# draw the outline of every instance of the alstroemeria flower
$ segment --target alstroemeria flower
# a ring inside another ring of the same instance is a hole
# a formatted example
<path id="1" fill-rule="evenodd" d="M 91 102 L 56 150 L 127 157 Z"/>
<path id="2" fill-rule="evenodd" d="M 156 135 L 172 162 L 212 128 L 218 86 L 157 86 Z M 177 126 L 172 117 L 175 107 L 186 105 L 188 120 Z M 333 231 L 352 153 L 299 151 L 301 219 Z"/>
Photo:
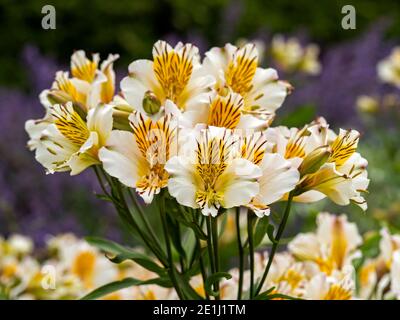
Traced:
<path id="1" fill-rule="evenodd" d="M 380 79 L 384 82 L 389 83 L 396 86 L 396 87 L 400 88 L 400 47 L 394 47 L 390 55 L 383 60 L 378 63 L 377 68 L 377 72 Z"/>
<path id="2" fill-rule="evenodd" d="M 216 216 L 220 207 L 229 208 L 247 204 L 259 192 L 259 186 L 257 180 L 261 175 L 261 169 L 250 161 L 234 155 L 238 140 L 233 136 L 231 131 L 223 128 L 211 127 L 200 131 L 194 142 L 186 146 L 191 151 L 172 157 L 167 163 L 165 167 L 169 174 L 168 187 L 169 192 L 180 204 L 194 208 L 200 208 L 203 214 Z"/>
<path id="3" fill-rule="evenodd" d="M 270 271 L 263 286 L 262 291 L 265 291 L 273 287 L 274 287 L 272 294 L 283 294 L 296 297 L 301 295 L 301 289 L 305 284 L 307 280 L 307 276 L 306 269 L 303 263 L 296 260 L 293 256 L 286 252 L 282 252 L 275 255 Z M 263 255 L 257 254 L 255 259 L 256 267 L 256 274 L 261 275 L 265 269 L 268 259 L 268 255 Z"/>
<path id="4" fill-rule="evenodd" d="M 163 106 L 167 100 L 173 101 L 181 111 L 194 110 L 199 107 L 199 104 L 208 103 L 208 94 L 215 81 L 212 76 L 206 75 L 201 71 L 201 67 L 198 48 L 191 44 L 186 44 L 178 43 L 174 49 L 164 41 L 158 41 L 154 44 L 153 51 L 153 61 L 147 60 L 136 60 L 129 65 L 129 76 L 123 79 L 121 83 L 121 89 L 124 97 L 131 107 L 149 116 L 161 110 L 149 110 L 144 104 L 144 100 L 146 95 L 152 95 L 159 105 Z"/>
<path id="5" fill-rule="evenodd" d="M 134 112 L 129 118 L 133 133 L 128 131 L 116 130 L 112 131 L 105 147 L 100 150 L 99 156 L 107 173 L 116 178 L 123 184 L 136 190 L 146 203 L 151 203 L 155 194 L 159 193 L 161 189 L 167 186 L 168 174 L 164 167 L 169 158 L 174 146 L 174 139 L 176 132 L 176 123 L 171 114 L 166 114 L 157 121 L 154 121 L 143 114 L 139 112 Z"/>
<path id="6" fill-rule="evenodd" d="M 347 269 L 342 272 L 335 271 L 332 275 L 329 276 L 322 272 L 315 275 L 305 284 L 304 288 L 304 292 L 302 298 L 314 300 L 351 300 L 353 297 L 355 289 L 355 283 L 353 279 L 354 270 L 350 268 L 345 268 Z"/>
<path id="7" fill-rule="evenodd" d="M 98 54 L 94 54 L 92 60 L 88 59 L 84 51 L 80 50 L 74 53 L 71 58 L 71 78 L 68 72 L 59 71 L 56 73 L 55 80 L 52 85 L 51 89 L 46 89 L 40 93 L 40 101 L 45 109 L 45 115 L 42 119 L 30 120 L 26 122 L 25 128 L 30 137 L 28 144 L 29 149 L 33 151 L 38 146 L 40 137 L 42 136 L 42 132 L 47 126 L 53 122 L 53 119 L 51 107 L 56 104 L 64 105 L 68 102 L 72 103 L 75 109 L 83 115 L 87 113 L 91 109 L 96 107 L 99 103 L 108 104 L 113 100 L 115 88 L 115 74 L 113 68 L 113 63 L 120 56 L 110 54 L 106 60 L 102 62 L 99 68 L 99 61 L 100 59 Z"/>
<path id="8" fill-rule="evenodd" d="M 100 58 L 98 54 L 93 54 L 92 59 L 87 58 L 84 51 L 80 50 L 74 53 L 71 58 L 71 78 L 69 72 L 58 71 L 54 81 L 50 90 L 45 90 L 42 94 L 42 101 L 45 105 L 52 105 L 56 103 L 65 103 L 69 101 L 80 107 L 83 111 L 87 111 L 101 103 L 110 103 L 114 97 L 115 85 L 115 74 L 113 68 L 113 63 L 120 56 L 110 54 L 107 59 L 102 62 L 99 67 Z"/>
<path id="9" fill-rule="evenodd" d="M 269 205 L 280 200 L 284 194 L 294 189 L 299 180 L 299 173 L 297 169 L 291 166 L 291 163 L 279 154 L 268 152 L 266 136 L 262 133 L 258 132 L 253 134 L 246 136 L 241 139 L 241 156 L 259 166 L 262 171 L 262 175 L 259 179 L 259 192 L 252 200 L 248 207 L 252 209 L 258 217 L 262 217 L 270 213 Z"/>
<path id="10" fill-rule="evenodd" d="M 339 136 L 330 130 L 324 119 L 320 118 L 319 120 L 308 125 L 301 129 L 289 129 L 282 127 L 266 129 L 267 140 L 275 144 L 275 150 L 291 162 L 293 166 L 299 169 L 301 177 L 294 200 L 301 202 L 313 202 L 321 200 L 326 196 L 339 205 L 347 205 L 352 201 L 366 211 L 367 205 L 361 193 L 366 192 L 369 182 L 366 169 L 368 164 L 366 160 L 356 151 L 359 138 L 359 133 L 355 130 L 340 130 Z"/>
<path id="11" fill-rule="evenodd" d="M 118 271 L 108 259 L 98 250 L 87 243 L 86 241 L 78 239 L 73 234 L 65 234 L 50 239 L 48 242 L 48 246 L 57 253 L 59 261 L 57 268 L 65 274 L 69 274 L 79 279 L 83 287 L 81 293 L 82 295 L 89 290 L 92 290 L 98 287 L 118 279 Z"/>
<path id="12" fill-rule="evenodd" d="M 238 94 L 234 93 L 230 93 L 225 96 L 222 96 L 216 93 L 210 94 L 208 103 L 199 104 L 196 109 L 190 110 L 183 112 L 178 109 L 174 113 L 177 118 L 181 127 L 186 128 L 193 128 L 200 124 L 231 129 L 242 128 L 251 129 L 251 127 L 246 127 L 242 120 L 242 111 L 244 104 L 243 98 Z"/>
<path id="13" fill-rule="evenodd" d="M 49 173 L 53 173 L 57 171 L 71 171 L 71 175 L 77 174 L 92 165 L 100 163 L 98 157 L 98 151 L 105 143 L 112 129 L 113 120 L 112 115 L 112 107 L 107 105 L 100 104 L 96 107 L 90 110 L 84 119 L 74 108 L 70 101 L 64 105 L 55 105 L 50 107 L 50 118 L 40 133 L 34 131 L 30 131 L 29 122 L 27 122 L 26 129 L 35 143 L 36 149 L 36 159 L 46 168 Z"/>
<path id="14" fill-rule="evenodd" d="M 311 233 L 299 234 L 290 242 L 288 247 L 290 252 L 297 258 L 303 261 L 315 264 L 321 271 L 329 275 L 335 270 L 343 270 L 346 266 L 350 266 L 353 259 L 359 255 L 357 248 L 362 242 L 362 239 L 358 232 L 357 226 L 353 223 L 348 222 L 346 215 L 337 216 L 326 213 L 320 213 L 317 218 L 317 229 L 315 233 Z"/>
<path id="15" fill-rule="evenodd" d="M 359 272 L 359 283 L 360 287 L 359 294 L 362 299 L 399 299 L 400 295 L 400 236 L 395 234 L 391 234 L 387 228 L 382 228 L 380 232 L 381 239 L 379 245 L 380 253 L 376 258 L 370 259 L 364 263 Z"/>
<path id="16" fill-rule="evenodd" d="M 244 106 L 241 111 L 246 117 L 253 116 L 248 120 L 253 122 L 252 126 L 267 127 L 272 120 L 276 111 L 282 104 L 290 87 L 288 84 L 278 80 L 277 72 L 273 69 L 265 69 L 258 67 L 258 53 L 255 45 L 249 44 L 239 48 L 227 43 L 224 48 L 213 48 L 205 54 L 206 56 L 203 62 L 204 72 L 213 75 L 217 81 L 215 87 L 216 91 L 223 96 L 230 91 L 240 94 L 244 99 Z"/>

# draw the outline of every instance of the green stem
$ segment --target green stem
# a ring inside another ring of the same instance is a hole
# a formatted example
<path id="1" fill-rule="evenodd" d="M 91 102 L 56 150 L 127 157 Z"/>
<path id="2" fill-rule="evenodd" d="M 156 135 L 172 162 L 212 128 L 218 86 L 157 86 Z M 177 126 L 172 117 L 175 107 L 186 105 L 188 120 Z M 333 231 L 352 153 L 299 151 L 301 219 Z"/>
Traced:
<path id="1" fill-rule="evenodd" d="M 278 247 L 279 243 L 287 222 L 290 213 L 291 205 L 294 196 L 293 192 L 290 192 L 289 195 L 285 211 L 282 220 L 280 224 L 276 235 L 272 246 L 271 251 L 266 268 L 265 269 L 264 273 L 255 293 L 255 296 L 259 294 L 262 288 L 271 267 L 273 259 Z"/>
<path id="2" fill-rule="evenodd" d="M 254 288 L 254 253 L 253 232 L 253 223 L 254 221 L 252 213 L 247 212 L 247 229 L 248 237 L 249 247 L 250 277 L 250 287 L 249 298 L 251 299 L 253 298 Z"/>
<path id="3" fill-rule="evenodd" d="M 150 236 L 157 245 L 159 247 L 161 247 L 161 244 L 153 229 L 148 221 L 144 212 L 137 200 L 134 194 L 133 195 L 130 189 L 128 189 L 128 193 L 132 203 L 135 208 L 136 211 L 138 212 L 141 219 Z"/>
<path id="4" fill-rule="evenodd" d="M 110 198 L 112 198 L 112 197 L 107 190 L 105 186 L 102 177 L 101 179 L 101 175 L 97 166 L 95 166 L 93 167 L 97 178 L 101 188 L 105 195 L 106 195 Z"/>
<path id="5" fill-rule="evenodd" d="M 214 256 L 215 272 L 219 272 L 219 261 L 218 242 L 218 216 L 214 218 L 212 218 L 212 224 L 211 222 L 212 228 L 212 234 L 213 246 Z M 215 286 L 215 292 L 219 292 L 219 281 L 216 281 Z M 220 293 L 216 297 L 217 300 L 221 299 L 220 298 Z"/>
<path id="6" fill-rule="evenodd" d="M 179 255 L 180 268 L 182 273 L 184 273 L 185 269 L 185 264 L 184 259 L 182 255 Z M 181 241 L 182 241 L 181 232 L 180 224 L 178 222 L 177 227 L 177 231 L 176 229 L 179 238 L 180 240 Z"/>
<path id="7" fill-rule="evenodd" d="M 196 251 L 197 249 L 200 253 L 199 260 L 200 267 L 203 283 L 203 288 L 205 288 L 205 284 L 207 279 L 207 276 L 204 264 L 203 258 L 200 251 L 201 249 L 200 240 L 196 235 Z M 209 300 L 210 298 L 208 292 L 205 290 L 206 299 Z"/>
<path id="8" fill-rule="evenodd" d="M 207 247 L 210 265 L 210 274 L 214 274 L 215 272 L 215 267 L 213 250 L 212 233 L 211 221 L 212 217 L 210 216 L 209 215 L 206 219 L 207 239 Z"/>
<path id="9" fill-rule="evenodd" d="M 236 230 L 238 247 L 239 257 L 239 279 L 238 290 L 237 299 L 241 301 L 243 287 L 243 283 L 244 263 L 244 252 L 241 240 L 240 223 L 240 207 L 236 207 Z"/>
<path id="10" fill-rule="evenodd" d="M 134 228 L 135 230 L 143 240 L 143 241 L 156 256 L 165 267 L 166 267 L 168 263 L 167 262 L 161 249 L 155 245 L 153 243 L 143 232 L 142 230 L 137 223 L 129 209 L 122 191 L 121 185 L 119 181 L 115 181 L 114 185 L 118 193 L 119 197 L 120 200 L 124 210 L 118 210 L 118 208 L 116 209 L 120 212 L 125 215 L 124 216 Z M 123 213 L 120 211 L 124 211 L 124 213 Z"/>
<path id="11" fill-rule="evenodd" d="M 176 278 L 175 274 L 175 270 L 172 253 L 170 240 L 167 223 L 165 207 L 165 200 L 163 195 L 161 194 L 159 197 L 159 211 L 161 220 L 165 239 L 167 254 L 169 268 L 168 269 L 172 283 L 173 283 L 178 295 L 181 300 L 185 298 L 184 297 L 182 293 L 179 285 Z"/>

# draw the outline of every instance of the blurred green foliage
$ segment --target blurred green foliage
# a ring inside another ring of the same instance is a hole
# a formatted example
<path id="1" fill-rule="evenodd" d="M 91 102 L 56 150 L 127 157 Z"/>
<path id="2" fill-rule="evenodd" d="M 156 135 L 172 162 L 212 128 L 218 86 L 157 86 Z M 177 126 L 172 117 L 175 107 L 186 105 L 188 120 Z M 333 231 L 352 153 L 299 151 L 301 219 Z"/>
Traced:
<path id="1" fill-rule="evenodd" d="M 135 58 L 150 56 L 152 44 L 158 39 L 171 34 L 184 39 L 195 37 L 202 39 L 208 45 L 219 45 L 227 41 L 234 41 L 241 37 L 250 38 L 265 31 L 278 32 L 296 32 L 303 29 L 310 33 L 311 37 L 323 43 L 332 42 L 352 37 L 362 31 L 374 20 L 382 16 L 391 17 L 393 24 L 390 33 L 400 34 L 400 5 L 398 1 L 380 0 L 349 1 L 269 0 L 204 0 L 200 1 L 180 0 L 122 0 L 118 1 L 98 0 L 71 0 L 67 1 L 33 0 L 28 1 L 0 0 L 0 28 L 1 32 L 0 51 L 0 85 L 17 86 L 26 85 L 24 71 L 19 62 L 20 53 L 25 44 L 36 44 L 45 54 L 57 57 L 59 61 L 68 61 L 72 51 L 81 48 L 93 52 L 100 52 L 104 56 L 110 52 L 121 53 L 121 60 L 116 64 L 126 69 L 127 64 Z M 341 7 L 346 4 L 354 4 L 357 12 L 357 29 L 344 31 L 341 27 Z M 45 30 L 41 29 L 42 7 L 47 4 L 55 5 L 56 11 L 57 30 Z"/>

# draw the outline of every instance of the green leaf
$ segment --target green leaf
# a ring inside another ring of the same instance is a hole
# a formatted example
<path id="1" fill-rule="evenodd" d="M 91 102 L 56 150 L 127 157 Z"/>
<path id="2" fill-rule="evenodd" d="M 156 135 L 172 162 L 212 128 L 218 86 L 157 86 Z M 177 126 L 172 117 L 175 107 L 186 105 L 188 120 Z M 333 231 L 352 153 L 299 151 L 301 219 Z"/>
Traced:
<path id="1" fill-rule="evenodd" d="M 191 267 L 189 268 L 191 269 L 186 270 L 185 275 L 189 276 L 190 277 L 194 276 L 200 273 L 200 257 L 206 258 L 206 254 L 208 251 L 207 247 L 204 247 L 199 250 L 195 250 L 197 251 L 193 254 L 197 255 L 192 259 L 195 261 Z"/>
<path id="2" fill-rule="evenodd" d="M 207 293 L 211 296 L 215 296 L 219 295 L 219 292 L 216 292 L 212 290 L 212 286 L 221 279 L 224 278 L 228 280 L 232 278 L 232 275 L 226 272 L 217 272 L 208 277 L 205 283 L 205 289 Z"/>
<path id="3" fill-rule="evenodd" d="M 269 222 L 267 217 L 262 217 L 264 218 L 258 219 L 258 222 L 256 226 L 253 240 L 254 242 L 254 247 L 256 247 L 261 243 L 265 236 L 266 235 L 268 226 L 269 226 Z"/>
<path id="4" fill-rule="evenodd" d="M 269 224 L 267 228 L 267 234 L 270 240 L 274 245 L 276 242 L 274 235 L 274 226 L 271 224 Z"/>
<path id="5" fill-rule="evenodd" d="M 148 270 L 156 273 L 161 276 L 165 276 L 166 270 L 160 266 L 146 255 L 142 253 L 136 252 L 120 245 L 112 241 L 96 237 L 87 237 L 86 240 L 88 243 L 108 253 L 115 255 L 116 256 L 112 257 L 106 255 L 109 260 L 115 263 L 120 263 L 126 260 L 131 260 L 137 263 Z"/>
<path id="6" fill-rule="evenodd" d="M 125 278 L 125 279 L 109 283 L 94 290 L 88 294 L 81 298 L 81 300 L 92 300 L 97 299 L 114 292 L 128 287 L 135 286 L 154 284 L 164 287 L 173 287 L 169 279 L 156 278 L 143 281 L 133 278 Z"/>
<path id="7" fill-rule="evenodd" d="M 86 237 L 85 239 L 89 244 L 94 246 L 101 250 L 106 252 L 115 254 L 128 253 L 132 252 L 132 251 L 125 247 L 113 241 L 98 237 Z"/>
<path id="8" fill-rule="evenodd" d="M 104 201 L 113 202 L 113 199 L 108 196 L 109 195 L 103 194 L 95 194 L 95 196 L 99 199 Z"/>
<path id="9" fill-rule="evenodd" d="M 184 261 L 186 261 L 187 257 L 186 253 L 182 245 L 182 240 L 180 237 L 180 233 L 176 231 L 179 230 L 180 227 L 176 221 L 169 215 L 167 215 L 167 219 L 168 227 L 172 241 L 173 244 L 179 255 L 183 257 Z"/>
<path id="10" fill-rule="evenodd" d="M 193 222 L 191 224 L 190 222 L 190 227 L 194 232 L 197 236 L 198 237 L 202 240 L 207 240 L 207 236 L 197 223 Z"/>
<path id="11" fill-rule="evenodd" d="M 272 293 L 275 288 L 276 287 L 272 287 L 266 291 L 261 293 L 254 298 L 254 300 L 268 300 L 277 299 L 296 300 L 302 300 L 302 299 L 295 297 L 290 296 L 278 293 Z"/>
<path id="12" fill-rule="evenodd" d="M 295 110 L 281 118 L 280 121 L 277 118 L 276 125 L 283 125 L 289 127 L 300 127 L 304 126 L 305 123 L 309 123 L 310 122 L 315 118 L 316 114 L 316 107 L 313 105 L 305 105 L 301 106 L 298 106 Z"/>
<path id="13" fill-rule="evenodd" d="M 363 243 L 360 248 L 363 257 L 366 258 L 372 258 L 376 257 L 379 253 L 379 245 L 381 238 L 381 236 L 378 231 L 365 239 Z"/>
<path id="14" fill-rule="evenodd" d="M 175 276 L 177 279 L 180 287 L 184 294 L 188 299 L 195 300 L 203 300 L 203 296 L 202 298 L 190 285 L 187 278 L 183 275 L 178 272 L 175 272 Z"/>
<path id="15" fill-rule="evenodd" d="M 266 296 L 267 297 L 275 288 L 276 287 L 272 287 L 268 289 L 268 290 L 261 293 L 254 297 L 254 300 L 264 300 Z"/>

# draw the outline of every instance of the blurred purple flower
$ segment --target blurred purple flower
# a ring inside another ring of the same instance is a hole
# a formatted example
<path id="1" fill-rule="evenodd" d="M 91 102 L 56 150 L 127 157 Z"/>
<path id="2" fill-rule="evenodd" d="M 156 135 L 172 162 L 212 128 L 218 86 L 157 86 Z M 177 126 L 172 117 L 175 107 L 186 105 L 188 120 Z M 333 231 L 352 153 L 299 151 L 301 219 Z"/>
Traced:
<path id="1" fill-rule="evenodd" d="M 322 72 L 318 77 L 308 79 L 308 83 L 302 88 L 300 84 L 289 97 L 285 103 L 286 108 L 292 110 L 299 105 L 312 104 L 316 106 L 318 115 L 326 117 L 328 121 L 333 124 L 348 125 L 360 125 L 359 120 L 355 106 L 357 97 L 361 95 L 371 95 L 392 92 L 396 92 L 395 88 L 382 84 L 377 77 L 376 66 L 379 61 L 388 55 L 393 44 L 383 38 L 387 25 L 386 23 L 377 23 L 360 37 L 354 40 L 331 47 L 322 52 Z"/>

